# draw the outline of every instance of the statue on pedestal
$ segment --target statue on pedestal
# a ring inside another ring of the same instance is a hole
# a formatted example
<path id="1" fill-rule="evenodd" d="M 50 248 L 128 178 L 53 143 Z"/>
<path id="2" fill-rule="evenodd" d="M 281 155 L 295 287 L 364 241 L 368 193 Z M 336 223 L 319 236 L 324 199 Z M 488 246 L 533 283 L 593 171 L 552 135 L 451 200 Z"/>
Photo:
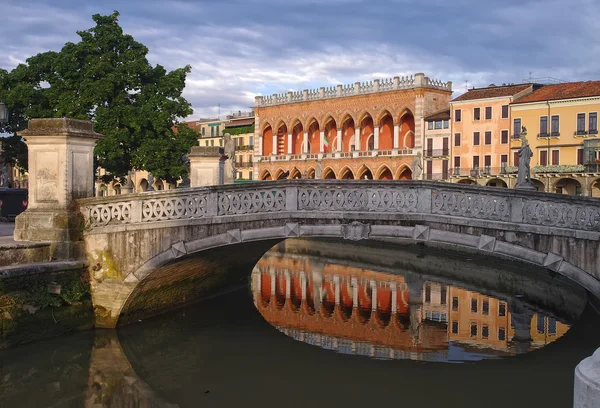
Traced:
<path id="1" fill-rule="evenodd" d="M 521 138 L 522 145 L 518 152 L 519 161 L 518 166 L 517 185 L 516 183 L 515 189 L 530 190 L 536 190 L 531 181 L 530 170 L 530 161 L 533 153 L 528 143 L 526 136 L 526 128 L 522 127 Z"/>
<path id="2" fill-rule="evenodd" d="M 417 180 L 421 179 L 421 176 L 423 168 L 422 163 L 421 152 L 417 150 L 417 154 L 414 160 L 413 159 L 413 164 L 412 179 Z"/>

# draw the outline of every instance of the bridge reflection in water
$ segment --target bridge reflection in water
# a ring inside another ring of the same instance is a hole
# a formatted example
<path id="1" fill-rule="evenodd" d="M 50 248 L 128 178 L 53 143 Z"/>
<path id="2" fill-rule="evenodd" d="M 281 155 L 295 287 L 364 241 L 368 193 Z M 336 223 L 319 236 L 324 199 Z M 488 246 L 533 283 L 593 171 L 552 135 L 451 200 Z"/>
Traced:
<path id="1" fill-rule="evenodd" d="M 341 353 L 367 356 L 379 359 L 405 359 L 431 361 L 465 361 L 516 355 L 536 349 L 556 340 L 568 331 L 570 325 L 553 316 L 533 311 L 516 301 L 504 300 L 454 285 L 416 278 L 412 276 L 393 275 L 322 258 L 289 254 L 283 255 L 270 251 L 257 263 L 252 274 L 252 291 L 255 305 L 265 320 L 282 332 L 296 340 Z"/>

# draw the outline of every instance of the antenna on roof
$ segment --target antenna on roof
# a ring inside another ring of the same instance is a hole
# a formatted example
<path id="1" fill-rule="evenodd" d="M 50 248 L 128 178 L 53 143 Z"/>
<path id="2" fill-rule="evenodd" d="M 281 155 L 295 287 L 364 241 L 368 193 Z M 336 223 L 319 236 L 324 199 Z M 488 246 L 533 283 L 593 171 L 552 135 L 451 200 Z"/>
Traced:
<path id="1" fill-rule="evenodd" d="M 465 80 L 465 91 L 468 92 L 468 80 Z"/>
<path id="2" fill-rule="evenodd" d="M 529 82 L 531 83 L 533 78 L 532 77 L 532 71 L 529 71 Z"/>
<path id="3" fill-rule="evenodd" d="M 220 102 L 218 105 L 218 118 L 220 121 Z"/>

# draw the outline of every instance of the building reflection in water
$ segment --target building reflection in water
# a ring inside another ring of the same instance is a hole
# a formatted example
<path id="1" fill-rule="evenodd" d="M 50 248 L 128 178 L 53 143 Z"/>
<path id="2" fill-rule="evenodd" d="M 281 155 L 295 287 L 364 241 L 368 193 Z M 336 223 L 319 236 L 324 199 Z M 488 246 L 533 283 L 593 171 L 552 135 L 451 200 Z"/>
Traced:
<path id="1" fill-rule="evenodd" d="M 297 340 L 342 353 L 368 356 L 380 359 L 406 359 L 432 361 L 465 361 L 521 354 L 543 346 L 559 338 L 569 329 L 569 325 L 554 318 L 535 311 L 515 298 L 499 299 L 451 285 L 422 279 L 412 274 L 394 275 L 313 257 L 292 255 L 278 256 L 268 252 L 254 268 L 252 275 L 252 291 L 255 305 L 265 320 L 282 332 Z"/>

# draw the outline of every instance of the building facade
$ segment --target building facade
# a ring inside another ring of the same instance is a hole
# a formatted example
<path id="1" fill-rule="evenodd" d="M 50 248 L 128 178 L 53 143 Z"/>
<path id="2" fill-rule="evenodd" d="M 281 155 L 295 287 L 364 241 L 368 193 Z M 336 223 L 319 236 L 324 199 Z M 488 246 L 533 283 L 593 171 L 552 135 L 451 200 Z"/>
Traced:
<path id="1" fill-rule="evenodd" d="M 534 154 L 530 163 L 538 190 L 573 195 L 580 195 L 600 197 L 600 140 L 598 136 L 598 112 L 600 112 L 600 81 L 590 81 L 545 85 L 534 92 L 511 103 L 514 137 L 511 142 L 511 149 L 514 165 L 518 165 L 518 150 L 521 145 L 519 136 L 523 136 L 523 131 Z"/>
<path id="2" fill-rule="evenodd" d="M 260 180 L 273 180 L 287 178 L 359 179 L 405 179 L 420 178 L 422 171 L 421 153 L 424 121 L 425 116 L 447 107 L 451 94 L 452 83 L 432 80 L 420 72 L 414 76 L 330 87 L 269 96 L 256 97 L 255 116 L 254 172 Z"/>
<path id="3" fill-rule="evenodd" d="M 486 88 L 472 89 L 453 100 L 450 104 L 452 120 L 452 170 L 450 174 L 453 182 L 505 187 L 509 186 L 504 177 L 498 177 L 508 174 L 506 168 L 510 166 L 510 150 L 511 119 L 510 102 L 533 91 L 535 85 L 529 84 L 499 86 L 491 85 Z"/>
<path id="4" fill-rule="evenodd" d="M 423 158 L 424 162 L 423 167 L 424 170 L 423 179 L 428 180 L 444 180 L 448 178 L 449 174 L 450 146 L 451 133 L 450 122 L 450 110 L 446 108 L 441 111 L 432 114 L 425 118 L 423 152 Z"/>

